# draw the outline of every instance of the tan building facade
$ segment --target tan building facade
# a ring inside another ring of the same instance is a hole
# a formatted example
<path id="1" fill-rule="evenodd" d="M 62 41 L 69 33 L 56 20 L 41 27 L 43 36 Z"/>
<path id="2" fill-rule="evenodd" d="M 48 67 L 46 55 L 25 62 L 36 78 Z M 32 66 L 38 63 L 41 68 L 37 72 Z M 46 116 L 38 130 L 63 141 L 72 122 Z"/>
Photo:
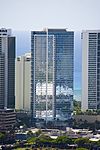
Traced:
<path id="1" fill-rule="evenodd" d="M 21 56 L 17 57 L 16 62 L 15 78 L 15 109 L 18 110 L 30 111 L 30 105 L 31 89 L 31 53 L 27 53 L 23 56 Z"/>

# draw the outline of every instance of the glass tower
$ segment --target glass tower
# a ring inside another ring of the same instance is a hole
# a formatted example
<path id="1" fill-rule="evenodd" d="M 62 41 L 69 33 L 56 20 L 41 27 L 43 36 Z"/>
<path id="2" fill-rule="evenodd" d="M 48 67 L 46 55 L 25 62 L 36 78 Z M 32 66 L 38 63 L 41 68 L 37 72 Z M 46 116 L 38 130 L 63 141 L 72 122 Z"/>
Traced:
<path id="1" fill-rule="evenodd" d="M 31 42 L 32 62 L 31 68 L 32 72 L 31 93 L 31 103 L 32 117 L 42 118 L 46 119 L 50 119 L 57 118 L 61 120 L 66 120 L 70 118 L 71 118 L 71 114 L 73 110 L 73 68 L 74 48 L 74 32 L 70 31 L 66 31 L 66 29 L 47 29 L 43 31 L 32 31 L 31 34 Z"/>

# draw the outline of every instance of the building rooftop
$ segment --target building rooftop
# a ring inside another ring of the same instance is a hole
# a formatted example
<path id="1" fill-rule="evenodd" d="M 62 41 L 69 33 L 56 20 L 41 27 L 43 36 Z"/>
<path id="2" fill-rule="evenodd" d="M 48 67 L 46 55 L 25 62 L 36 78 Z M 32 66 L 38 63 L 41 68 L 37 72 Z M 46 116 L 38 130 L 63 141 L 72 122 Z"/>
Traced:
<path id="1" fill-rule="evenodd" d="M 11 29 L 1 28 L 0 31 L 0 36 L 11 36 Z"/>

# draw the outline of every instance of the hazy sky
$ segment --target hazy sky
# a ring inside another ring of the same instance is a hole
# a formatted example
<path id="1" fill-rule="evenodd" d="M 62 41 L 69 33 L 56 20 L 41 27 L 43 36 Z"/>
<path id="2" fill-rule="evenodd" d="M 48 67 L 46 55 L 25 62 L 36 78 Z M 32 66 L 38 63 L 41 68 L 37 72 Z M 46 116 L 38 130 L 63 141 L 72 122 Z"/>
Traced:
<path id="1" fill-rule="evenodd" d="M 100 0 L 0 0 L 0 27 L 12 28 L 14 30 L 35 30 L 39 29 L 40 30 L 45 27 L 64 28 L 62 27 L 67 28 L 70 30 L 74 30 L 91 29 L 100 29 L 100 16 L 99 18 L 100 12 Z"/>
<path id="2" fill-rule="evenodd" d="M 11 28 L 14 30 L 29 30 L 27 31 L 34 30 L 43 30 L 41 29 L 45 27 L 58 28 L 68 28 L 69 30 L 80 31 L 84 29 L 100 29 L 100 0 L 0 0 L 0 27 Z M 76 36 L 75 34 L 75 60 L 74 58 L 75 65 L 74 86 L 76 88 L 80 88 L 81 86 L 81 52 L 80 39 L 80 35 Z M 30 38 L 29 40 L 30 35 L 29 33 L 21 32 L 19 33 L 15 32 L 17 42 L 16 46 L 17 54 L 19 55 L 29 50 L 30 50 Z"/>

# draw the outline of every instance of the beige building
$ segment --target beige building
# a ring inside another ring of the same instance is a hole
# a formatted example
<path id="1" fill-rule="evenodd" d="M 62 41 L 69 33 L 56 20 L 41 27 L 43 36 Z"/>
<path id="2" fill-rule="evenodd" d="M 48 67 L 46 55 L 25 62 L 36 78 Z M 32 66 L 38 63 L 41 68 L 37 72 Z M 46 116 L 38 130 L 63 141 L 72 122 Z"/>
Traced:
<path id="1" fill-rule="evenodd" d="M 31 53 L 27 53 L 23 56 L 21 56 L 17 57 L 16 62 L 15 78 L 15 109 L 18 110 L 30 111 L 30 103 L 31 97 L 30 99 L 31 95 Z"/>

